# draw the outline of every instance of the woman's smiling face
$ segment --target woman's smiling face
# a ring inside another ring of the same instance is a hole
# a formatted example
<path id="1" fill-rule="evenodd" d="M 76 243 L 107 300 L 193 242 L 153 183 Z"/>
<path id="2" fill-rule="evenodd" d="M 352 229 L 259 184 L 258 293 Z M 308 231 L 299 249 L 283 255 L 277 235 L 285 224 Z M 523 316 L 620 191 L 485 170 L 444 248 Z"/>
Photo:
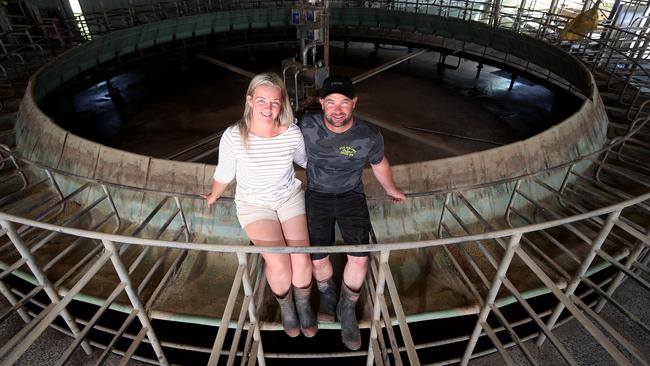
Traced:
<path id="1" fill-rule="evenodd" d="M 267 123 L 272 123 L 277 120 L 278 116 L 281 111 L 282 99 L 282 94 L 280 89 L 276 87 L 264 85 L 260 85 L 255 89 L 252 95 L 247 96 L 247 102 L 252 110 L 252 117 L 254 122 Z"/>

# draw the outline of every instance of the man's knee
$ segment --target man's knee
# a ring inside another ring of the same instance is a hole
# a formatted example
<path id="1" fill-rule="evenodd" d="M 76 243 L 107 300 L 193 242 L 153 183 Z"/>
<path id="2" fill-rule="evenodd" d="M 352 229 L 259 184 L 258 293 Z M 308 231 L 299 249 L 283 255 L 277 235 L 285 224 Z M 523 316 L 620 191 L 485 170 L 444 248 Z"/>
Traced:
<path id="1" fill-rule="evenodd" d="M 326 256 L 326 257 L 318 259 L 312 259 L 312 263 L 314 271 L 315 270 L 322 270 L 331 267 L 331 262 L 330 264 L 329 256 Z"/>
<path id="2" fill-rule="evenodd" d="M 347 260 L 348 261 L 347 266 L 349 266 L 351 270 L 352 269 L 357 269 L 365 271 L 367 269 L 368 263 L 368 256 L 352 256 L 348 255 Z"/>

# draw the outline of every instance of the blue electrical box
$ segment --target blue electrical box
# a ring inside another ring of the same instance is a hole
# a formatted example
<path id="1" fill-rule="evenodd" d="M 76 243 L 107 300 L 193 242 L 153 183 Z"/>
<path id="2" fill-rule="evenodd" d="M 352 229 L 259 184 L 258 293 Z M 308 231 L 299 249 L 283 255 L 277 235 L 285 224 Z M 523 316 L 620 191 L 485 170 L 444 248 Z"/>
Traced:
<path id="1" fill-rule="evenodd" d="M 300 10 L 298 9 L 292 9 L 291 14 L 291 21 L 292 25 L 300 25 Z"/>

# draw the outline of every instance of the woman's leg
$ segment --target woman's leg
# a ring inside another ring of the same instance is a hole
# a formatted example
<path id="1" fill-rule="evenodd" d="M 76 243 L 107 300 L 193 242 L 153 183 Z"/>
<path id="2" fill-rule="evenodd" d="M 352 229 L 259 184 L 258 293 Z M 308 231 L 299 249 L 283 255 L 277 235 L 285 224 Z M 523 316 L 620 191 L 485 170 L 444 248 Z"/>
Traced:
<path id="1" fill-rule="evenodd" d="M 284 296 L 290 289 L 292 281 L 292 266 L 289 254 L 281 254 L 263 253 L 262 255 L 265 261 L 265 274 L 271 290 L 278 296 Z M 244 229 L 250 240 L 257 246 L 285 246 L 286 244 L 284 239 L 282 227 L 279 222 L 271 220 L 257 220 L 245 226 Z"/>
<path id="2" fill-rule="evenodd" d="M 299 335 L 301 331 L 300 321 L 297 313 L 295 307 L 291 283 L 292 273 L 291 260 L 288 254 L 281 254 L 263 253 L 262 255 L 265 261 L 265 274 L 270 287 L 276 298 L 279 304 L 283 327 L 288 336 L 295 337 Z M 245 226 L 244 229 L 250 240 L 257 246 L 285 246 L 285 243 L 282 228 L 279 222 L 272 220 L 257 220 Z"/>
<path id="3" fill-rule="evenodd" d="M 293 289 L 296 307 L 300 320 L 302 333 L 307 337 L 312 337 L 317 333 L 318 325 L 312 309 L 310 300 L 311 288 L 312 266 L 309 254 L 290 254 L 293 273 L 292 278 Z M 304 214 L 290 218 L 282 223 L 285 241 L 287 245 L 296 247 L 309 245 L 309 240 L 306 217 Z"/>
<path id="4" fill-rule="evenodd" d="M 281 224 L 285 242 L 287 246 L 298 247 L 309 246 L 309 238 L 306 217 L 305 215 L 301 215 L 290 218 Z M 309 254 L 290 254 L 292 273 L 292 284 L 296 287 L 303 288 L 311 283 L 312 271 L 312 264 Z"/>

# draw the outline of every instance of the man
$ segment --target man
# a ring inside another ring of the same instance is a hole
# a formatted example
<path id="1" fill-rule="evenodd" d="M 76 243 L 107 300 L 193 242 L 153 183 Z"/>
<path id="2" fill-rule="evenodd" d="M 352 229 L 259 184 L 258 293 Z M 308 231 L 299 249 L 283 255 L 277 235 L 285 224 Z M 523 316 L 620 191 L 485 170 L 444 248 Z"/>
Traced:
<path id="1" fill-rule="evenodd" d="M 352 116 L 357 101 L 350 78 L 332 76 L 324 81 L 320 102 L 323 113 L 305 115 L 300 122 L 308 157 L 307 176 L 306 206 L 310 243 L 316 246 L 326 246 L 334 244 L 334 227 L 337 222 L 345 244 L 369 244 L 370 221 L 361 176 L 366 163 L 370 163 L 375 176 L 387 194 L 397 202 L 404 202 L 405 194 L 395 186 L 389 163 L 384 154 L 383 139 L 378 129 L 366 122 Z M 354 253 L 347 256 L 338 306 L 336 300 L 336 287 L 333 280 L 333 270 L 328 254 L 312 254 L 313 274 L 317 281 L 320 297 L 318 321 L 334 321 L 334 311 L 342 326 L 342 341 L 348 349 L 357 350 L 362 344 L 355 311 L 360 289 L 366 276 L 368 264 L 368 253 Z"/>

